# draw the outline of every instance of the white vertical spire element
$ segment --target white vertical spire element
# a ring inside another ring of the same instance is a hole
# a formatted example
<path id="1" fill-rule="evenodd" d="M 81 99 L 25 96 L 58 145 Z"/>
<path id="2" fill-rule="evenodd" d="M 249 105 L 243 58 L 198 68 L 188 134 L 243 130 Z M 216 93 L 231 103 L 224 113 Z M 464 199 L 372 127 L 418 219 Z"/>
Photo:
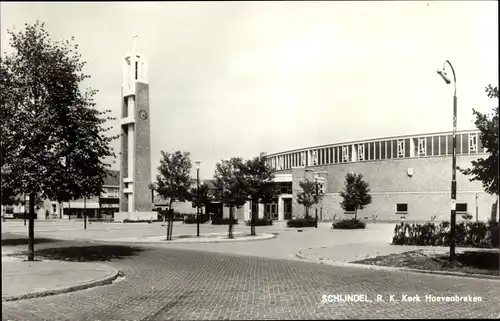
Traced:
<path id="1" fill-rule="evenodd" d="M 133 53 L 137 53 L 137 47 L 138 35 L 136 35 L 138 34 L 134 35 L 133 40 Z"/>

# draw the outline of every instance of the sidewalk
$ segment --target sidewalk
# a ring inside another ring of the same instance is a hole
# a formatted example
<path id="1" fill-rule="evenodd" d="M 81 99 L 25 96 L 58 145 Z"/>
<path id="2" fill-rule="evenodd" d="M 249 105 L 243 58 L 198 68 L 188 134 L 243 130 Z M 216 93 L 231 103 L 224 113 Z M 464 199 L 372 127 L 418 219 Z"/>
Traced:
<path id="1" fill-rule="evenodd" d="M 81 290 L 87 288 L 110 283 L 119 276 L 119 272 L 114 268 L 107 265 L 96 263 L 87 263 L 56 261 L 43 261 L 27 262 L 22 260 L 25 258 L 2 256 L 2 301 L 8 301 L 38 297 Z"/>

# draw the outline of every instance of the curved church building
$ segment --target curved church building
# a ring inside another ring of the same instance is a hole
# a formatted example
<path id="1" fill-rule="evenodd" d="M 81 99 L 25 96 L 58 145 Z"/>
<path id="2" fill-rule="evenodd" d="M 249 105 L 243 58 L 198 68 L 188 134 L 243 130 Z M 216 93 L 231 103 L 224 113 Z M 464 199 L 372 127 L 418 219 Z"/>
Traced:
<path id="1" fill-rule="evenodd" d="M 372 219 L 375 215 L 379 221 L 389 221 L 400 220 L 402 216 L 411 221 L 426 221 L 435 215 L 437 220 L 450 220 L 452 161 L 452 132 L 435 133 L 381 138 L 312 147 L 264 155 L 269 165 L 276 170 L 275 183 L 279 184 L 281 193 L 277 203 L 259 205 L 259 214 L 275 219 L 282 220 L 304 216 L 304 207 L 295 202 L 297 194 L 300 190 L 299 182 L 305 178 L 317 181 L 324 196 L 318 207 L 318 218 L 323 221 L 354 216 L 354 211 L 344 211 L 340 206 L 341 198 L 339 193 L 343 190 L 345 177 L 348 172 L 361 173 L 371 189 L 372 203 L 358 213 L 358 218 Z M 480 220 L 488 219 L 496 198 L 484 192 L 481 182 L 472 181 L 457 170 L 457 219 L 461 220 L 461 214 L 467 213 Z M 457 165 L 461 168 L 470 168 L 472 160 L 489 157 L 480 140 L 478 130 L 457 131 Z M 310 212 L 314 215 L 315 209 Z"/>

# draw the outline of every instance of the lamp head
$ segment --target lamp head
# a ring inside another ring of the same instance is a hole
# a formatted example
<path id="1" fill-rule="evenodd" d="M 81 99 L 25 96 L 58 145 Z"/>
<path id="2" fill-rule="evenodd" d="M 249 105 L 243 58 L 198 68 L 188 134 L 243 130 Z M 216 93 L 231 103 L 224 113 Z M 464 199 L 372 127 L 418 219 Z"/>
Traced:
<path id="1" fill-rule="evenodd" d="M 197 160 L 196 162 L 195 160 L 195 167 L 198 171 L 200 169 L 201 161 Z"/>
<path id="2" fill-rule="evenodd" d="M 447 77 L 446 72 L 439 70 L 437 70 L 437 72 L 443 79 L 446 83 L 446 84 L 450 84 L 451 82 L 451 80 Z"/>

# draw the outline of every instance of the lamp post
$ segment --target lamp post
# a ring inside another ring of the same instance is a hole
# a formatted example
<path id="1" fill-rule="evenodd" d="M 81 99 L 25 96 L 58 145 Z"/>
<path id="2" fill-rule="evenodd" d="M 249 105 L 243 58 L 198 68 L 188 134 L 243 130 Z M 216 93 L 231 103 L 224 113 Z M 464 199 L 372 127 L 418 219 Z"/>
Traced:
<path id="1" fill-rule="evenodd" d="M 200 198 L 199 191 L 199 173 L 201 161 L 197 160 L 199 161 L 195 161 L 195 166 L 197 173 L 197 192 L 196 190 L 197 196 L 197 202 L 196 204 L 197 208 L 197 212 L 196 216 L 197 220 L 197 236 L 198 238 L 200 234 L 199 219 L 199 202 Z"/>
<path id="2" fill-rule="evenodd" d="M 315 179 L 315 185 L 316 201 L 318 201 L 319 193 L 318 179 L 318 175 L 316 172 Z M 318 209 L 317 205 L 319 204 L 316 204 L 315 209 L 315 226 L 317 229 L 318 217 Z"/>
<path id="3" fill-rule="evenodd" d="M 447 77 L 446 65 L 448 65 L 452 71 L 453 79 L 454 92 L 453 97 L 453 129 L 452 152 L 452 171 L 451 194 L 451 232 L 450 257 L 450 261 L 453 261 L 455 257 L 455 240 L 456 210 L 456 192 L 457 188 L 456 177 L 456 136 L 457 114 L 457 107 L 456 84 L 456 77 L 454 69 L 450 61 L 446 60 L 443 66 L 443 70 L 437 70 L 437 72 L 444 80 L 446 84 L 450 84 L 451 80 Z"/>

